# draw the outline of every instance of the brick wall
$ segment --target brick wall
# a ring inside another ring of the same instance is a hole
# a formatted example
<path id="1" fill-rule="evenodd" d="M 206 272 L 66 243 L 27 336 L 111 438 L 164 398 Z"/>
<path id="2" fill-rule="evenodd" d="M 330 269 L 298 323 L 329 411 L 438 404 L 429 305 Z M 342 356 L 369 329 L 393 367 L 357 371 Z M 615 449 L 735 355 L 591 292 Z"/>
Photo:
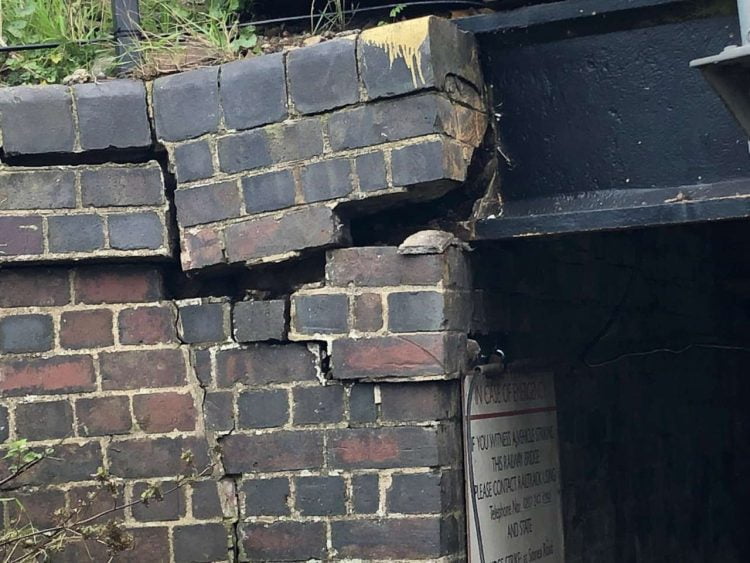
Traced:
<path id="1" fill-rule="evenodd" d="M 727 223 L 620 233 L 570 236 L 551 241 L 518 241 L 490 246 L 474 255 L 479 304 L 475 310 L 475 329 L 514 358 L 534 358 L 552 366 L 556 374 L 566 556 L 568 561 L 744 561 L 748 546 L 743 524 L 747 517 L 748 429 L 745 405 L 750 395 L 745 375 L 747 364 L 748 271 L 743 256 L 743 242 L 749 233 L 746 223 Z M 731 347 L 727 348 L 684 347 L 704 343 Z M 683 353 L 654 352 L 663 348 Z"/>
<path id="2" fill-rule="evenodd" d="M 91 511 L 132 502 L 153 485 L 169 491 L 185 472 L 199 475 L 161 501 L 137 504 L 117 513 L 136 543 L 115 559 L 119 561 L 247 561 L 352 560 L 454 561 L 464 557 L 459 385 L 471 308 L 471 283 L 465 256 L 459 247 L 404 256 L 394 247 L 350 248 L 349 223 L 374 211 L 435 198 L 462 186 L 488 123 L 475 39 L 445 20 L 426 18 L 335 38 L 318 45 L 159 78 L 152 83 L 123 80 L 73 86 L 17 87 L 0 92 L 0 443 L 26 438 L 33 448 L 51 447 L 56 455 L 33 468 L 9 494 L 22 500 L 34 525 L 52 525 L 57 508 L 73 509 L 97 487 L 97 471 L 111 475 L 118 490 L 97 500 Z M 108 560 L 102 546 L 90 541 L 73 544 L 51 558 L 59 561 Z M 0 519 L 16 518 L 16 508 L 3 502 Z"/>

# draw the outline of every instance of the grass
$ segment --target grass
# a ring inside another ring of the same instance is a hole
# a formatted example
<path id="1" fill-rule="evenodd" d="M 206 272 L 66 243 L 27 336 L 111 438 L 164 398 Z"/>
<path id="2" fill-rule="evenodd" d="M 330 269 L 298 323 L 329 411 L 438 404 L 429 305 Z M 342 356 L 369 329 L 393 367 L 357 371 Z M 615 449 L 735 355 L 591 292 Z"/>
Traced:
<path id="1" fill-rule="evenodd" d="M 0 56 L 0 83 L 7 85 L 57 83 L 81 68 L 98 77 L 111 75 L 115 61 L 111 42 L 83 45 L 78 42 L 112 36 L 112 22 L 110 0 L 0 0 L 0 45 L 21 45 L 34 43 L 59 42 L 60 46 L 53 49 L 10 53 Z M 240 14 L 250 9 L 251 0 L 141 0 L 141 20 L 143 40 L 139 51 L 144 63 L 134 71 L 137 76 L 147 78 L 193 66 L 230 60 L 254 48 L 257 41 L 254 29 L 238 27 Z"/>

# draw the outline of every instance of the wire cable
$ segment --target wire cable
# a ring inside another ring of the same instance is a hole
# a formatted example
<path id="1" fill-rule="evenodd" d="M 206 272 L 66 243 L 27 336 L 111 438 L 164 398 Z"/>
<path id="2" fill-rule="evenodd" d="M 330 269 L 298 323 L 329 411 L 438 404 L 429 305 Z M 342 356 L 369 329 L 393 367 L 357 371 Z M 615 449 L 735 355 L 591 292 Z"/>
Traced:
<path id="1" fill-rule="evenodd" d="M 411 2 L 393 3 L 380 6 L 345 10 L 341 12 L 345 15 L 355 15 L 362 12 L 381 11 L 392 9 L 399 6 L 410 7 L 441 5 L 448 5 L 478 7 L 487 8 L 487 4 L 482 2 L 469 0 L 417 0 Z M 306 20 L 310 19 L 310 14 L 295 16 L 290 16 L 244 22 L 237 26 L 241 28 L 253 27 Z M 63 42 L 46 42 L 33 44 L 0 46 L 0 53 L 16 52 L 37 50 L 52 49 L 61 46 Z M 69 43 L 81 46 L 104 43 L 114 42 L 114 37 L 100 37 L 95 39 L 73 41 Z"/>

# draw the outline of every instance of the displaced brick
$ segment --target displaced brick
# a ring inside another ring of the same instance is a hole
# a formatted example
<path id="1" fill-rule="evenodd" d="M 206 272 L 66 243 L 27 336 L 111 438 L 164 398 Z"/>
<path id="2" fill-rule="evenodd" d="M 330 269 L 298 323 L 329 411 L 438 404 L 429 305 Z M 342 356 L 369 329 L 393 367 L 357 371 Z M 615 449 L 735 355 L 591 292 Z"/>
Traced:
<path id="1" fill-rule="evenodd" d="M 453 125 L 451 121 L 453 110 L 448 100 L 437 94 L 432 93 L 380 102 L 341 110 L 332 114 L 328 122 L 329 137 L 332 149 L 336 151 L 372 146 L 388 142 L 403 140 L 430 134 L 452 132 Z"/>
<path id="2" fill-rule="evenodd" d="M 353 313 L 354 329 L 363 332 L 375 332 L 380 330 L 383 326 L 383 314 L 382 299 L 381 295 L 373 293 L 365 293 L 367 294 L 355 295 L 354 300 Z"/>
<path id="3" fill-rule="evenodd" d="M 247 213 L 257 213 L 267 211 L 271 211 L 293 206 L 295 202 L 296 189 L 293 175 L 291 170 L 272 172 L 244 178 L 242 180 L 242 187 Z"/>
<path id="4" fill-rule="evenodd" d="M 220 168 L 223 172 L 232 173 L 259 168 L 270 165 L 272 161 L 268 140 L 265 131 L 261 129 L 257 129 L 219 138 L 217 144 Z"/>
<path id="5" fill-rule="evenodd" d="M 371 378 L 394 376 L 403 376 L 456 375 L 460 370 L 465 353 L 465 337 L 459 333 L 423 333 L 401 336 L 392 336 L 355 339 L 340 339 L 333 342 L 332 363 L 334 377 L 342 379 Z"/>
<path id="6" fill-rule="evenodd" d="M 329 386 L 305 388 L 295 388 L 293 392 L 294 412 L 294 424 L 316 424 L 340 422 L 343 418 L 344 404 L 344 388 L 338 384 Z"/>
<path id="7" fill-rule="evenodd" d="M 61 85 L 47 85 L 34 87 L 25 86 L 3 89 L 0 93 L 0 126 L 2 133 L 4 152 L 9 155 L 73 152 L 75 147 L 75 135 L 71 96 L 68 88 Z"/>
<path id="8" fill-rule="evenodd" d="M 112 148 L 150 147 L 152 143 L 150 125 L 147 114 L 145 86 L 143 82 L 132 80 L 113 80 L 107 81 L 74 85 L 73 90 L 77 112 L 81 148 L 85 151 Z"/>
<path id="9" fill-rule="evenodd" d="M 236 182 L 229 182 L 221 182 L 193 188 L 176 190 L 175 195 L 175 206 L 180 226 L 186 227 L 238 217 L 241 213 L 240 197 Z"/>
<path id="10" fill-rule="evenodd" d="M 279 516 L 288 515 L 290 511 L 288 504 L 288 500 L 290 493 L 289 480 L 283 476 L 279 478 L 259 479 L 245 481 L 242 486 L 246 501 L 244 515 L 247 516 Z"/>
<path id="11" fill-rule="evenodd" d="M 229 553 L 230 533 L 221 523 L 206 523 L 201 525 L 180 526 L 174 527 L 174 549 L 175 561 L 189 561 L 197 563 L 206 563 L 216 561 L 229 561 Z"/>
<path id="12" fill-rule="evenodd" d="M 159 215 L 153 212 L 143 213 L 113 214 L 108 217 L 109 240 L 111 248 L 119 250 L 133 250 L 146 249 L 155 250 L 166 246 L 165 235 L 165 228 Z"/>
<path id="13" fill-rule="evenodd" d="M 220 233 L 216 230 L 211 228 L 205 228 L 193 233 L 184 233 L 181 246 L 182 251 L 181 258 L 182 268 L 187 271 L 221 263 L 225 261 L 224 246 L 223 240 Z"/>
<path id="14" fill-rule="evenodd" d="M 189 305 L 178 305 L 178 316 L 179 322 L 178 326 L 180 339 L 186 343 L 198 343 L 221 342 L 229 338 L 227 323 L 228 305 L 224 303 L 202 303 Z"/>
<path id="15" fill-rule="evenodd" d="M 61 400 L 18 404 L 15 409 L 16 425 L 16 431 L 19 438 L 25 438 L 29 440 L 41 440 L 70 437 L 73 435 L 73 413 L 71 403 Z"/>
<path id="16" fill-rule="evenodd" d="M 172 152 L 172 162 L 175 169 L 175 175 L 178 182 L 181 183 L 202 179 L 209 178 L 214 174 L 213 163 L 213 158 L 208 141 L 204 140 L 179 144 L 173 147 Z"/>
<path id="17" fill-rule="evenodd" d="M 75 172 L 71 169 L 30 169 L 18 171 L 4 171 L 0 173 L 0 210 L 68 209 L 76 207 L 75 182 Z"/>
<path id="18" fill-rule="evenodd" d="M 400 255 L 395 247 L 357 247 L 337 249 L 328 252 L 326 264 L 326 281 L 328 285 L 345 287 L 351 284 L 358 287 L 374 287 L 408 285 L 436 285 L 443 279 L 446 261 L 442 255 Z"/>
<path id="19" fill-rule="evenodd" d="M 145 522 L 178 520 L 185 515 L 185 506 L 184 491 L 180 489 L 168 494 L 163 494 L 175 487 L 176 483 L 173 481 L 164 481 L 156 483 L 147 483 L 141 482 L 133 484 L 133 498 L 138 499 L 142 498 L 142 494 L 148 490 L 152 485 L 158 486 L 163 496 L 161 499 L 153 497 L 147 503 L 140 503 L 135 505 L 131 508 L 133 517 L 137 521 Z"/>
<path id="20" fill-rule="evenodd" d="M 84 206 L 105 207 L 161 205 L 165 202 L 165 190 L 163 177 L 161 169 L 157 162 L 151 162 L 144 165 L 110 165 L 87 169 L 81 171 L 81 181 L 82 201 Z"/>
<path id="21" fill-rule="evenodd" d="M 65 311 L 61 314 L 60 323 L 60 343 L 62 347 L 69 349 L 97 348 L 114 345 L 114 339 L 112 327 L 112 312 L 107 309 L 95 309 L 97 310 Z"/>
<path id="22" fill-rule="evenodd" d="M 78 431 L 83 436 L 99 436 L 115 434 L 125 434 L 130 432 L 132 424 L 128 396 L 111 396 L 109 397 L 98 397 L 81 399 L 76 402 L 76 413 L 78 420 Z"/>
<path id="23" fill-rule="evenodd" d="M 270 147 L 273 163 L 284 163 L 293 161 L 306 160 L 324 153 L 323 130 L 321 120 L 317 118 L 303 118 L 291 122 L 266 127 L 264 130 L 270 141 Z"/>
<path id="24" fill-rule="evenodd" d="M 320 468 L 323 464 L 323 437 L 319 431 L 280 431 L 267 434 L 253 435 L 231 434 L 222 441 L 223 458 L 226 471 L 230 473 L 289 471 Z"/>
<path id="25" fill-rule="evenodd" d="M 41 352 L 49 350 L 54 346 L 54 329 L 52 319 L 48 314 L 27 314 L 25 315 L 17 315 L 0 318 L 0 353 L 18 353 Z"/>
<path id="26" fill-rule="evenodd" d="M 380 386 L 381 400 L 381 411 L 384 420 L 393 421 L 424 421 L 441 420 L 456 416 L 459 403 L 459 383 L 455 381 L 446 381 L 444 382 L 423 382 L 418 385 L 394 383 L 385 383 Z"/>
<path id="27" fill-rule="evenodd" d="M 241 525 L 241 539 L 245 559 L 251 561 L 305 561 L 311 559 L 319 560 L 325 558 L 326 550 L 326 535 L 325 524 L 321 522 L 278 522 L 271 524 L 249 523 Z"/>
<path id="28" fill-rule="evenodd" d="M 95 374 L 91 356 L 57 356 L 48 358 L 37 358 L 22 360 L 0 360 L 0 391 L 9 396 L 25 395 L 31 393 L 43 394 L 58 393 L 71 393 L 95 390 Z"/>
<path id="29" fill-rule="evenodd" d="M 230 262 L 256 261 L 271 258 L 291 252 L 324 247 L 340 243 L 346 237 L 338 218 L 332 210 L 326 207 L 311 207 L 290 211 L 280 218 L 266 217 L 251 219 L 227 227 L 225 231 L 226 255 Z"/>
<path id="30" fill-rule="evenodd" d="M 286 424 L 289 418 L 288 395 L 286 390 L 267 390 L 265 391 L 252 391 L 241 393 L 238 397 L 238 409 L 239 427 L 244 428 L 268 428 L 282 426 Z"/>
<path id="31" fill-rule="evenodd" d="M 89 252 L 104 248 L 104 223 L 101 216 L 93 214 L 77 214 L 79 215 L 55 216 L 48 218 L 49 250 L 54 253 Z"/>
<path id="32" fill-rule="evenodd" d="M 160 300 L 163 296 L 162 279 L 158 270 L 151 268 L 144 268 L 129 266 L 110 266 L 105 268 L 101 267 L 84 268 L 77 271 L 74 281 L 75 302 L 88 304 L 119 303 L 151 302 Z"/>
<path id="33" fill-rule="evenodd" d="M 332 536 L 333 546 L 341 557 L 363 558 L 383 560 L 400 559 L 436 559 L 458 548 L 457 542 L 450 542 L 455 536 L 450 530 L 446 530 L 444 522 L 437 518 L 412 518 L 410 519 L 393 519 L 338 521 L 332 523 Z"/>
<path id="34" fill-rule="evenodd" d="M 308 165 L 302 168 L 300 175 L 303 195 L 306 202 L 310 203 L 343 197 L 347 196 L 353 189 L 351 178 L 351 162 L 347 159 L 335 159 Z"/>
<path id="35" fill-rule="evenodd" d="M 372 152 L 355 157 L 355 166 L 359 184 L 360 190 L 365 192 L 381 190 L 388 188 L 388 183 L 386 175 L 386 166 L 383 152 Z"/>
<path id="36" fill-rule="evenodd" d="M 286 383 L 300 381 L 315 381 L 319 366 L 319 358 L 303 344 L 256 344 L 243 348 L 218 351 L 216 355 L 217 371 L 217 386 L 222 387 L 230 387 L 236 383 L 241 383 L 247 385 L 264 385 L 272 383 Z"/>
<path id="37" fill-rule="evenodd" d="M 329 431 L 328 452 L 330 466 L 336 468 L 370 469 L 421 466 L 435 466 L 440 464 L 441 458 L 438 429 L 433 427 L 389 427 L 385 428 L 368 428 L 333 430 Z"/>
<path id="38" fill-rule="evenodd" d="M 338 334 L 348 332 L 348 296 L 344 294 L 297 294 L 292 296 L 292 303 L 294 326 L 295 331 L 301 334 Z"/>
<path id="39" fill-rule="evenodd" d="M 341 38 L 290 52 L 287 57 L 287 68 L 291 99 L 296 110 L 302 113 L 315 113 L 357 102 L 359 98 L 359 82 L 356 65 L 355 50 L 355 41 L 351 38 Z"/>
<path id="40" fill-rule="evenodd" d="M 207 430 L 214 431 L 228 431 L 234 429 L 233 400 L 233 396 L 231 392 L 207 392 L 204 400 L 203 409 L 204 417 Z"/>
<path id="41" fill-rule="evenodd" d="M 167 305 L 160 305 L 125 309 L 120 312 L 118 317 L 119 337 L 120 343 L 127 345 L 144 344 L 149 345 L 175 342 L 177 338 L 176 331 L 176 315 L 173 308 Z"/>
<path id="42" fill-rule="evenodd" d="M 357 475 L 352 477 L 353 503 L 354 512 L 360 514 L 371 514 L 377 512 L 379 507 L 379 478 L 377 474 L 367 474 L 365 475 Z"/>
<path id="43" fill-rule="evenodd" d="M 0 257 L 28 255 L 38 255 L 42 253 L 44 249 L 44 239 L 42 221 L 41 217 L 4 217 L 0 216 L 0 240 L 3 240 L 3 253 Z"/>
<path id="44" fill-rule="evenodd" d="M 222 518 L 223 514 L 221 500 L 218 489 L 219 484 L 211 479 L 206 481 L 201 481 L 193 482 L 191 487 L 192 493 L 192 508 L 193 516 L 198 519 Z"/>
<path id="45" fill-rule="evenodd" d="M 300 514 L 306 516 L 325 516 L 346 514 L 346 495 L 344 479 L 339 476 L 329 476 L 327 477 L 301 477 L 296 479 L 296 507 Z"/>
<path id="46" fill-rule="evenodd" d="M 133 396 L 133 411 L 136 421 L 141 429 L 148 433 L 166 433 L 174 430 L 191 431 L 196 428 L 196 411 L 193 398 L 189 393 L 182 393 L 167 392 L 163 393 L 152 393 Z"/>
<path id="47" fill-rule="evenodd" d="M 286 102 L 287 98 L 283 54 L 277 53 L 232 62 L 221 66 L 220 73 L 220 88 L 221 100 L 226 126 L 231 129 L 248 129 L 262 125 L 283 120 L 287 114 Z"/>
<path id="48" fill-rule="evenodd" d="M 451 180 L 460 182 L 465 179 L 468 165 L 463 156 L 462 149 L 455 143 L 443 140 L 438 140 L 409 145 L 392 151 L 392 173 L 394 186 L 406 186 L 442 180 Z"/>
<path id="49" fill-rule="evenodd" d="M 392 24 L 388 26 L 371 28 L 363 32 L 359 37 L 360 71 L 369 99 L 403 94 L 426 88 L 448 89 L 447 76 L 459 76 L 478 90 L 481 85 L 481 78 L 476 44 L 472 35 L 459 30 L 453 22 L 438 17 L 425 17 Z M 399 37 L 408 37 L 412 50 L 396 50 L 392 45 L 399 42 Z"/>
<path id="50" fill-rule="evenodd" d="M 206 442 L 199 438 L 161 438 L 131 439 L 113 442 L 108 445 L 108 455 L 110 462 L 110 468 L 113 475 L 124 478 L 143 478 L 166 477 L 178 475 L 190 470 L 182 458 L 182 452 L 191 452 L 193 460 L 193 466 L 200 472 L 208 465 L 209 461 Z"/>
<path id="51" fill-rule="evenodd" d="M 218 67 L 207 67 L 159 78 L 154 81 L 153 86 L 154 115 L 157 137 L 169 141 L 180 141 L 217 131 L 220 119 L 218 87 Z"/>
<path id="52" fill-rule="evenodd" d="M 232 318 L 234 339 L 238 342 L 257 342 L 269 340 L 285 340 L 287 332 L 288 304 L 287 299 L 277 299 L 275 300 L 259 300 L 238 302 L 234 304 Z"/>
<path id="53" fill-rule="evenodd" d="M 102 386 L 104 390 L 119 389 L 135 389 L 155 387 L 167 387 L 184 385 L 186 380 L 186 370 L 185 361 L 182 351 L 178 349 L 162 349 L 160 350 L 138 350 L 122 352 L 108 352 L 100 355 Z"/>
<path id="54" fill-rule="evenodd" d="M 0 308 L 38 306 L 42 307 L 66 305 L 70 302 L 69 270 L 65 269 L 48 269 L 35 267 L 9 270 L 5 269 L 0 270 Z"/>

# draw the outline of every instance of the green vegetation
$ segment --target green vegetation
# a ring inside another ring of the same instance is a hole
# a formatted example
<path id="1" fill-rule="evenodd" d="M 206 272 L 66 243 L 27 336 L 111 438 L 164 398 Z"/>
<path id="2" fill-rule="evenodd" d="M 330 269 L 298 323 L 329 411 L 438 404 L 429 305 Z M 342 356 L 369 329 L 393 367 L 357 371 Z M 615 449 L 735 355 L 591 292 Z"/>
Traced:
<path id="1" fill-rule="evenodd" d="M 90 40 L 112 37 L 111 0 L 0 0 L 0 45 L 20 45 L 51 42 L 60 43 L 57 48 L 0 54 L 0 84 L 58 83 L 81 68 L 95 78 L 110 75 L 115 64 L 112 41 L 86 44 Z M 218 62 L 234 58 L 256 47 L 257 39 L 253 27 L 239 28 L 239 16 L 250 9 L 251 0 L 141 0 L 142 50 L 143 65 L 134 72 L 138 76 L 146 77 L 180 70 L 185 67 Z"/>

